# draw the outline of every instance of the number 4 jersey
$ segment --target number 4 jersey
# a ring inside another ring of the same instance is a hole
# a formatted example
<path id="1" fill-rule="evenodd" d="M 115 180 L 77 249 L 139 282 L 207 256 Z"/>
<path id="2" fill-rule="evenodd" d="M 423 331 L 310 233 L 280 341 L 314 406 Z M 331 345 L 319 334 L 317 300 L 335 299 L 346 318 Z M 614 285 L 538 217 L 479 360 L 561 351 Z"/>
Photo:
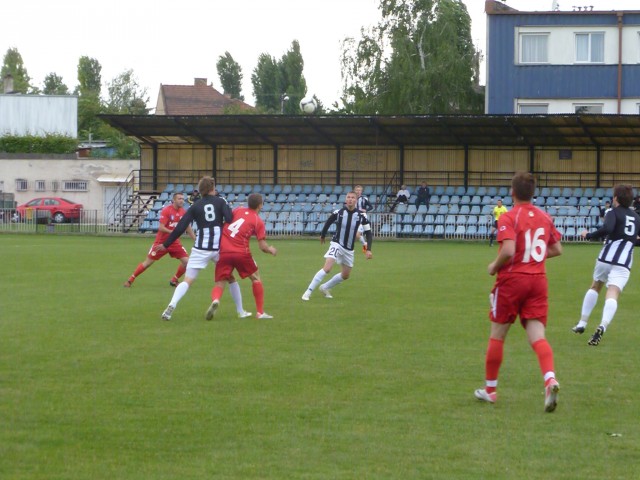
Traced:
<path id="1" fill-rule="evenodd" d="M 221 249 L 221 253 L 235 253 L 250 254 L 249 241 L 254 234 L 258 240 L 262 240 L 266 239 L 266 231 L 263 221 L 255 210 L 244 207 L 239 207 L 233 210 L 233 216 L 232 221 L 224 226 L 222 237 Z"/>
<path id="2" fill-rule="evenodd" d="M 561 235 L 555 227 L 552 218 L 545 212 L 531 204 L 520 204 L 515 206 L 508 212 L 501 215 L 498 221 L 497 241 L 501 242 L 505 240 L 514 240 L 516 248 L 514 256 L 500 269 L 499 274 L 517 273 L 534 275 L 545 273 L 545 260 L 547 256 L 548 246 L 556 243 L 561 240 Z"/>

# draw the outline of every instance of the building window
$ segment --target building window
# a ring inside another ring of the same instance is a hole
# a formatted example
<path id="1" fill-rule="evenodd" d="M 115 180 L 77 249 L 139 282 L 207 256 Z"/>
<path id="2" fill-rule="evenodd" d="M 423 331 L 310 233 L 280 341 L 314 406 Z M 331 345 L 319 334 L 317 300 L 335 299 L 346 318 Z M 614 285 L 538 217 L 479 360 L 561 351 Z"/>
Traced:
<path id="1" fill-rule="evenodd" d="M 25 179 L 16 179 L 16 191 L 27 191 L 28 189 L 28 181 Z"/>
<path id="2" fill-rule="evenodd" d="M 603 104 L 574 104 L 574 109 L 576 114 L 603 114 Z"/>
<path id="3" fill-rule="evenodd" d="M 68 181 L 63 181 L 63 186 L 62 191 L 88 191 L 88 181 L 78 180 L 72 180 Z"/>
<path id="4" fill-rule="evenodd" d="M 42 192 L 46 190 L 45 184 L 45 180 L 36 180 L 35 183 L 35 191 L 40 192 Z"/>
<path id="5" fill-rule="evenodd" d="M 518 104 L 518 114 L 548 114 L 548 104 Z"/>
<path id="6" fill-rule="evenodd" d="M 548 34 L 520 34 L 520 63 L 548 63 Z"/>
<path id="7" fill-rule="evenodd" d="M 576 34 L 576 63 L 604 63 L 604 32 L 598 32 L 596 33 L 580 33 Z"/>

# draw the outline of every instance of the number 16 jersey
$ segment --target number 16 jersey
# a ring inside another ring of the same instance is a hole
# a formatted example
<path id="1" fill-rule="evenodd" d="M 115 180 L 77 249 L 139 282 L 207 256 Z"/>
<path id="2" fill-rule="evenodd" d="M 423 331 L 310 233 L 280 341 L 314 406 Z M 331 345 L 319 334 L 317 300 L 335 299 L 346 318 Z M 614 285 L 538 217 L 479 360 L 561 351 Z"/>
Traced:
<path id="1" fill-rule="evenodd" d="M 514 240 L 516 247 L 514 257 L 499 270 L 498 275 L 514 273 L 527 274 L 545 274 L 545 262 L 549 246 L 560 241 L 561 235 L 554 225 L 551 217 L 545 212 L 530 203 L 515 205 L 510 211 L 501 215 L 498 221 L 498 228 L 497 239 L 499 243 L 505 240 Z"/>

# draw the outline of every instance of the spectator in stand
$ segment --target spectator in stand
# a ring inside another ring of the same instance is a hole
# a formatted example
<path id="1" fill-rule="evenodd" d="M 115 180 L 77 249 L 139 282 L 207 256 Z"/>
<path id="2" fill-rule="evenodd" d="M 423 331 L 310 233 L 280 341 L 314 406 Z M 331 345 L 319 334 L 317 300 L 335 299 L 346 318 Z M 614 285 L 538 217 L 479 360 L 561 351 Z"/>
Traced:
<path id="1" fill-rule="evenodd" d="M 639 195 L 635 197 L 633 202 L 632 207 L 636 212 L 640 211 L 640 195 Z"/>
<path id="2" fill-rule="evenodd" d="M 430 201 L 430 195 L 430 190 L 425 181 L 423 181 L 417 191 L 417 196 L 415 202 L 416 209 L 421 205 L 419 204 L 424 204 L 428 209 Z"/>
<path id="3" fill-rule="evenodd" d="M 200 200 L 201 196 L 198 190 L 196 189 L 194 189 L 192 193 L 189 196 L 187 200 L 190 205 L 191 205 Z"/>
<path id="4" fill-rule="evenodd" d="M 397 192 L 395 201 L 394 202 L 390 209 L 392 213 L 396 207 L 399 203 L 407 204 L 411 195 L 409 191 L 406 187 L 407 186 L 403 184 L 398 192 Z"/>

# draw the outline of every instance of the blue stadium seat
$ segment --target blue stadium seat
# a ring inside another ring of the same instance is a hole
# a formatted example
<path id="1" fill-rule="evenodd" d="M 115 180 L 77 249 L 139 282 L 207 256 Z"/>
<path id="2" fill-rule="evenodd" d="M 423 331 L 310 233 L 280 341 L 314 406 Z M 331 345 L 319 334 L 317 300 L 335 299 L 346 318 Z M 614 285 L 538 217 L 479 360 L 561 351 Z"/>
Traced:
<path id="1" fill-rule="evenodd" d="M 418 207 L 417 212 L 417 213 L 426 214 L 428 211 L 427 206 L 423 204 L 422 204 Z"/>
<path id="2" fill-rule="evenodd" d="M 312 191 L 314 194 L 318 195 L 322 193 L 323 193 L 323 189 L 321 185 L 314 185 Z"/>
<path id="3" fill-rule="evenodd" d="M 477 189 L 475 186 L 469 186 L 466 191 L 465 194 L 471 197 L 471 196 L 476 195 Z"/>
<path id="4" fill-rule="evenodd" d="M 480 197 L 487 195 L 487 188 L 483 186 L 477 188 L 476 195 L 478 195 Z"/>
<path id="5" fill-rule="evenodd" d="M 307 202 L 314 203 L 318 202 L 317 201 L 317 194 L 313 193 L 309 193 L 307 196 Z"/>
<path id="6" fill-rule="evenodd" d="M 498 191 L 497 187 L 493 186 L 489 187 L 487 187 L 487 195 L 493 197 L 497 196 L 498 192 Z"/>
<path id="7" fill-rule="evenodd" d="M 476 237 L 477 233 L 477 226 L 475 225 L 468 225 L 466 231 L 466 238 L 473 239 Z"/>
<path id="8" fill-rule="evenodd" d="M 460 208 L 459 214 L 463 215 L 467 215 L 470 214 L 470 206 L 468 205 L 462 205 Z"/>
<path id="9" fill-rule="evenodd" d="M 453 204 L 449 206 L 448 214 L 458 214 L 459 212 L 459 205 L 457 204 Z"/>
<path id="10" fill-rule="evenodd" d="M 471 197 L 468 195 L 464 195 L 460 198 L 460 202 L 458 202 L 462 205 L 467 205 L 471 204 Z"/>
<path id="11" fill-rule="evenodd" d="M 424 236 L 428 237 L 432 237 L 434 234 L 435 227 L 433 224 L 429 224 L 424 226 L 423 235 Z"/>
<path id="12" fill-rule="evenodd" d="M 303 188 L 302 193 L 308 195 L 312 193 L 313 193 L 313 186 L 311 185 L 304 185 Z"/>
<path id="13" fill-rule="evenodd" d="M 170 194 L 171 192 L 172 194 L 175 189 L 175 185 L 172 183 L 168 183 L 164 189 L 163 191 L 168 193 Z"/>
<path id="14" fill-rule="evenodd" d="M 501 186 L 503 187 L 499 187 L 498 192 L 498 196 L 503 197 L 508 197 L 509 195 L 510 188 L 505 186 Z"/>
<path id="15" fill-rule="evenodd" d="M 291 193 L 298 195 L 302 193 L 303 193 L 303 189 L 302 185 L 294 185 Z"/>
<path id="16" fill-rule="evenodd" d="M 449 204 L 450 202 L 450 196 L 446 194 L 440 196 L 440 201 L 438 202 L 442 205 L 443 204 Z"/>
<path id="17" fill-rule="evenodd" d="M 282 193 L 286 195 L 290 194 L 291 193 L 293 188 L 291 185 L 287 184 L 282 187 Z"/>
<path id="18" fill-rule="evenodd" d="M 395 212 L 399 214 L 403 214 L 407 213 L 407 205 L 405 204 L 399 204 L 396 209 Z"/>
<path id="19" fill-rule="evenodd" d="M 445 190 L 446 189 L 442 186 L 435 186 L 432 193 L 436 195 L 440 195 L 444 194 Z"/>

